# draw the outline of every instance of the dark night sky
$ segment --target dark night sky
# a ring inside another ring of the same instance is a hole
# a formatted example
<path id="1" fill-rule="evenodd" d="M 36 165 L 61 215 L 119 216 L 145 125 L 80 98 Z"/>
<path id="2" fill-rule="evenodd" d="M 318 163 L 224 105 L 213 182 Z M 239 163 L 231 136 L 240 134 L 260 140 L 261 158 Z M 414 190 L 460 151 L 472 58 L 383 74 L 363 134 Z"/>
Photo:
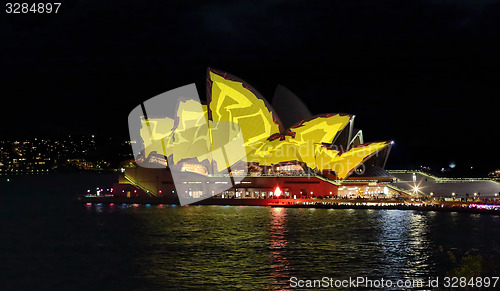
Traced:
<path id="1" fill-rule="evenodd" d="M 356 114 L 356 128 L 363 129 L 366 141 L 395 140 L 396 144 L 389 159 L 389 168 L 413 167 L 421 165 L 446 166 L 453 160 L 458 166 L 489 170 L 500 167 L 498 151 L 498 99 L 500 85 L 500 0 L 352 1 L 231 1 L 226 4 L 215 4 L 210 1 L 87 1 L 64 1 L 59 15 L 6 15 L 3 4 L 0 19 L 0 71 L 2 90 L 1 138 L 55 135 L 65 133 L 92 133 L 128 138 L 127 117 L 129 112 L 142 101 L 176 87 L 195 82 L 203 99 L 205 74 L 208 66 L 227 71 L 246 80 L 270 100 L 278 83 L 287 87 L 303 99 L 313 113 L 342 112 Z"/>

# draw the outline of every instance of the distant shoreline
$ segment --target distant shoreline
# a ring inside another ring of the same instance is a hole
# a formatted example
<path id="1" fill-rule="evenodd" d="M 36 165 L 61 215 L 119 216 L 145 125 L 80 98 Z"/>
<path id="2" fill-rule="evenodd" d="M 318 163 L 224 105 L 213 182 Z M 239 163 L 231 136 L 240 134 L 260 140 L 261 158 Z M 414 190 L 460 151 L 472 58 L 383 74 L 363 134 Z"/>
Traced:
<path id="1" fill-rule="evenodd" d="M 469 202 L 460 202 L 433 204 L 427 201 L 411 203 L 394 200 L 364 200 L 360 199 L 346 200 L 297 199 L 236 199 L 208 198 L 189 205 L 195 206 L 200 205 L 242 206 L 263 206 L 293 208 L 343 209 L 362 209 L 385 210 L 407 210 L 428 211 L 451 212 L 500 215 L 500 209 L 492 209 L 476 208 L 485 204 L 477 204 Z M 89 197 L 81 196 L 76 199 L 81 203 L 94 204 L 146 204 L 157 205 L 161 204 L 172 205 L 180 205 L 178 199 L 170 197 L 139 197 L 133 198 L 108 196 L 98 197 Z"/>
<path id="2" fill-rule="evenodd" d="M 500 215 L 500 211 L 491 209 L 483 209 L 463 207 L 449 207 L 427 206 L 401 205 L 397 205 L 391 206 L 392 205 L 382 206 L 358 205 L 323 205 L 269 205 L 272 207 L 297 208 L 308 208 L 331 209 L 361 209 L 384 210 L 408 210 L 427 211 L 450 212 L 468 213 L 475 214 L 481 214 Z"/>

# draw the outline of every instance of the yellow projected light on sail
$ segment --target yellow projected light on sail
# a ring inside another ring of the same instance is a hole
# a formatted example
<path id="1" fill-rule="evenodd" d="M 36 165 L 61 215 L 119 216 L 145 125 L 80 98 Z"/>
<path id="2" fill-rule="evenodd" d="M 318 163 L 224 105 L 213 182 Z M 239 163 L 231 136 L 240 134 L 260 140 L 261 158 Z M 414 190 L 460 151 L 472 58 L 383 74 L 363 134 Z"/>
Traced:
<path id="1" fill-rule="evenodd" d="M 298 147 L 298 152 L 302 161 L 306 163 L 309 167 L 314 169 L 317 168 L 316 160 L 318 145 L 327 144 L 331 144 L 338 133 L 341 130 L 348 124 L 352 116 L 337 114 L 333 116 L 321 116 L 302 123 L 302 125 L 296 127 L 292 127 L 291 130 L 295 132 L 295 137 L 293 140 Z"/>
<path id="2" fill-rule="evenodd" d="M 321 145 L 316 145 L 315 151 L 316 157 L 315 155 L 316 161 L 317 169 L 321 171 L 324 170 L 333 168 L 332 167 L 332 162 L 337 156 L 340 152 L 336 150 L 330 149 L 327 148 Z"/>
<path id="3" fill-rule="evenodd" d="M 141 119 L 140 136 L 143 142 L 144 158 L 148 158 L 152 152 L 166 156 L 169 162 L 180 163 L 201 164 L 209 174 L 228 174 L 233 165 L 240 165 L 250 162 L 258 166 L 268 166 L 288 162 L 298 162 L 316 171 L 329 170 L 335 171 L 338 179 L 346 179 L 355 168 L 389 144 L 388 142 L 371 143 L 351 148 L 350 145 L 362 143 L 362 135 L 358 131 L 356 142 L 351 138 L 342 149 L 334 148 L 332 144 L 338 145 L 337 137 L 342 133 L 342 142 L 352 133 L 342 131 L 352 128 L 347 126 L 353 119 L 353 115 L 341 114 L 333 114 L 321 115 L 301 121 L 285 130 L 276 114 L 259 93 L 243 81 L 226 73 L 209 70 L 207 83 L 209 105 L 202 105 L 199 100 L 190 99 L 178 101 L 176 112 L 163 118 Z M 350 148 L 347 152 L 340 152 L 346 148 Z"/>
<path id="4" fill-rule="evenodd" d="M 264 144 L 264 146 L 254 152 L 250 152 L 250 158 L 254 162 L 258 162 L 262 165 L 271 165 L 276 163 L 292 161 L 298 161 L 305 162 L 309 167 L 313 169 L 317 167 L 316 163 L 319 147 L 325 144 L 330 144 L 334 139 L 338 132 L 344 128 L 352 117 L 348 115 L 336 115 L 332 116 L 320 116 L 308 121 L 303 122 L 299 125 L 293 127 L 289 130 L 289 134 L 283 137 L 279 137 Z M 335 155 L 329 153 L 330 157 L 326 162 L 330 162 Z"/>
<path id="5" fill-rule="evenodd" d="M 160 118 L 158 119 L 141 119 L 141 125 L 140 134 L 144 144 L 144 156 L 148 157 L 150 153 L 156 152 L 156 153 L 161 155 L 168 156 L 172 153 L 171 140 L 172 134 L 172 130 L 174 126 L 174 120 L 169 118 Z"/>
<path id="6" fill-rule="evenodd" d="M 180 101 L 177 112 L 178 123 L 172 139 L 173 153 L 173 162 L 176 163 L 184 159 L 190 159 L 202 156 L 208 153 L 212 150 L 208 125 L 205 118 L 205 113 L 200 103 L 193 100 L 189 100 L 185 101 Z M 203 161 L 198 159 L 199 163 Z"/>
<path id="7" fill-rule="evenodd" d="M 211 160 L 213 164 L 214 170 L 217 173 L 221 172 L 227 168 L 241 161 L 246 162 L 246 154 L 243 136 L 238 125 L 231 122 L 220 121 L 218 122 L 210 121 L 211 148 L 213 149 L 211 153 Z"/>
<path id="8" fill-rule="evenodd" d="M 365 160 L 385 147 L 390 144 L 387 142 L 379 142 L 375 143 L 371 143 L 367 145 L 363 146 L 356 147 L 351 149 L 347 152 L 342 154 L 335 157 L 331 163 L 330 169 L 335 171 L 339 179 L 343 179 L 347 177 L 351 172 Z"/>
<path id="9" fill-rule="evenodd" d="M 284 162 L 293 161 L 300 161 L 300 156 L 298 153 L 298 148 L 296 144 L 291 142 L 287 139 L 283 140 L 276 139 L 265 143 L 263 147 L 259 150 L 253 153 L 249 158 L 254 162 L 259 162 L 260 165 L 270 165 Z"/>
<path id="10" fill-rule="evenodd" d="M 240 127 L 248 154 L 255 148 L 260 148 L 265 140 L 275 133 L 280 133 L 280 128 L 267 104 L 250 90 L 243 86 L 242 82 L 228 80 L 210 70 L 209 75 L 212 82 L 210 108 L 212 121 L 227 121 L 232 122 Z"/>

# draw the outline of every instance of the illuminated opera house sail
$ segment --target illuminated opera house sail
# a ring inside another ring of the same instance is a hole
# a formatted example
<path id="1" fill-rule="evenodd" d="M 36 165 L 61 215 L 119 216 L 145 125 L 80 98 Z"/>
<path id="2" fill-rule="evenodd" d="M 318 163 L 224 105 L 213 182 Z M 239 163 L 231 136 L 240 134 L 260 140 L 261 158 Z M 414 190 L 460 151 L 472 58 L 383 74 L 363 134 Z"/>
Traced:
<path id="1" fill-rule="evenodd" d="M 324 114 L 313 116 L 300 100 L 286 88 L 279 86 L 273 99 L 274 108 L 252 87 L 242 80 L 225 72 L 209 69 L 207 76 L 207 104 L 203 104 L 196 98 L 181 94 L 175 105 L 162 109 L 161 102 L 141 105 L 128 116 L 135 159 L 139 167 L 128 170 L 127 176 L 134 181 L 146 181 L 148 174 L 138 172 L 142 170 L 150 174 L 156 168 L 167 168 L 175 180 L 174 172 L 179 173 L 178 177 L 189 173 L 193 174 L 184 184 L 192 183 L 190 190 L 183 190 L 192 197 L 197 178 L 207 184 L 216 183 L 215 179 L 230 177 L 234 189 L 238 185 L 251 184 L 242 192 L 261 192 L 254 189 L 267 187 L 265 183 L 278 184 L 289 195 L 309 195 L 316 184 L 310 181 L 315 179 L 329 185 L 326 194 L 334 193 L 341 182 L 357 173 L 383 171 L 391 146 L 389 141 L 364 143 L 362 131 L 354 129 L 354 115 L 338 113 Z M 177 192 L 181 193 L 180 189 L 168 188 L 169 182 L 157 183 L 143 184 L 151 195 Z M 196 86 L 182 88 L 186 91 L 193 90 L 196 96 Z M 222 189 L 211 188 L 214 196 Z M 207 190 L 199 187 L 197 195 Z M 171 112 L 163 115 L 162 110 Z"/>

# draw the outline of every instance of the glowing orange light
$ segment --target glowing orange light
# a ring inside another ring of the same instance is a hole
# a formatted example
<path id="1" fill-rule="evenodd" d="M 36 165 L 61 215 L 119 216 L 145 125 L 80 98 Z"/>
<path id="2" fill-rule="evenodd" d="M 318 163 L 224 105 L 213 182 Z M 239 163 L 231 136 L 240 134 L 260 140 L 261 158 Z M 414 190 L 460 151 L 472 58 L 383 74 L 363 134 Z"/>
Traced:
<path id="1" fill-rule="evenodd" d="M 282 192 L 279 187 L 280 186 L 277 186 L 274 192 L 274 194 L 277 198 L 278 197 L 282 194 Z"/>

